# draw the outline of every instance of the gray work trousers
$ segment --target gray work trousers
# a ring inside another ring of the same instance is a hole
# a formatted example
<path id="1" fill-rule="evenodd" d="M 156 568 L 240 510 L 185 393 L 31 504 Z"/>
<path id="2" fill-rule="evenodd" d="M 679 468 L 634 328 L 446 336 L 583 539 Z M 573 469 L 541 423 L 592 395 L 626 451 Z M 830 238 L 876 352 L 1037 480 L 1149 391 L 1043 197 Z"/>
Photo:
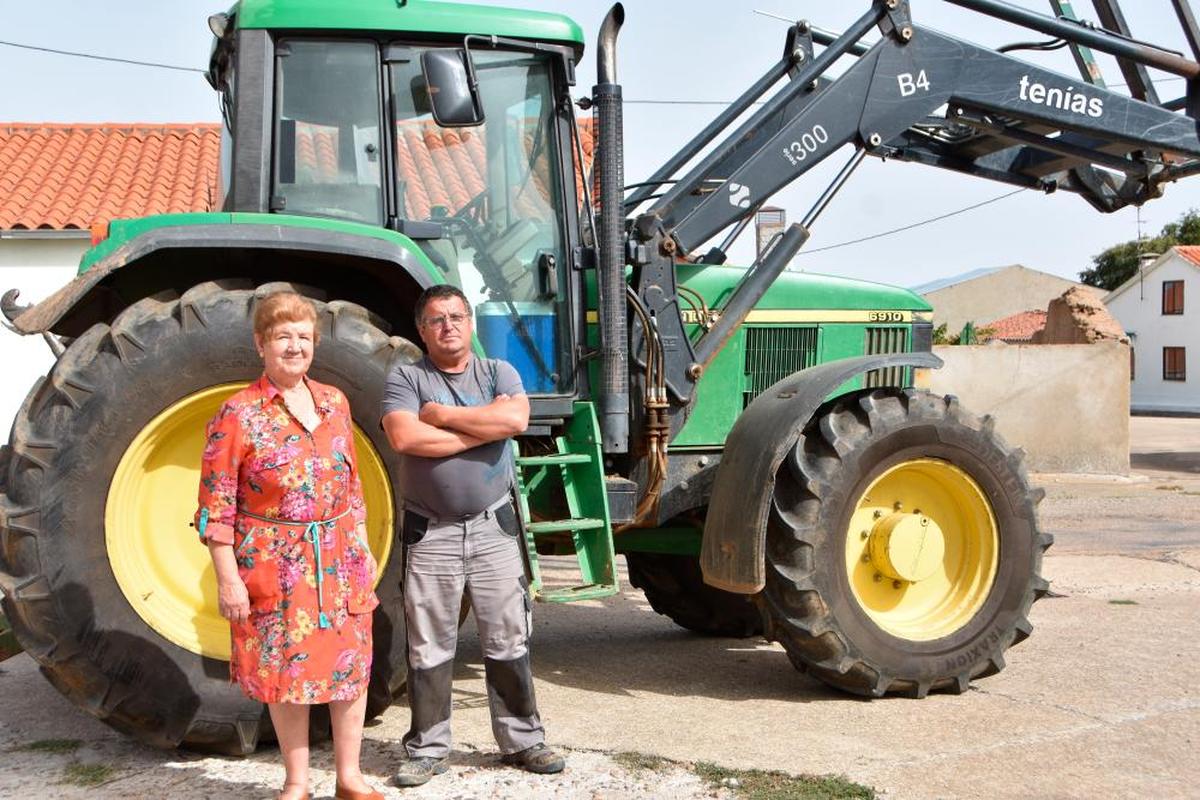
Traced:
<path id="1" fill-rule="evenodd" d="M 405 555 L 404 600 L 407 633 L 408 689 L 412 724 L 403 741 L 409 757 L 447 757 L 451 748 L 451 684 L 463 590 L 469 597 L 481 642 L 493 733 L 502 753 L 515 753 L 544 741 L 544 731 L 536 706 L 528 650 L 531 627 L 530 602 L 511 504 L 464 520 L 428 519 L 411 511 L 405 512 L 403 528 Z"/>

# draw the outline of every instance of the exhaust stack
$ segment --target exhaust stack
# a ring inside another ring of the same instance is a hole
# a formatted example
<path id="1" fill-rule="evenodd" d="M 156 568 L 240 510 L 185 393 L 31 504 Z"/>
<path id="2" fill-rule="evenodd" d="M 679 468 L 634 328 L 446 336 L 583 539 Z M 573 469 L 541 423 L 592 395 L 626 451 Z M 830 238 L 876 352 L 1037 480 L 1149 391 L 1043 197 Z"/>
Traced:
<path id="1" fill-rule="evenodd" d="M 602 354 L 599 402 L 599 422 L 605 453 L 626 453 L 629 445 L 629 399 L 628 336 L 624 248 L 622 90 L 616 82 L 616 38 L 624 19 L 623 5 L 616 3 L 607 14 L 599 30 L 597 48 L 597 67 L 598 83 L 593 88 L 598 151 L 599 185 L 598 285 L 600 336 Z"/>

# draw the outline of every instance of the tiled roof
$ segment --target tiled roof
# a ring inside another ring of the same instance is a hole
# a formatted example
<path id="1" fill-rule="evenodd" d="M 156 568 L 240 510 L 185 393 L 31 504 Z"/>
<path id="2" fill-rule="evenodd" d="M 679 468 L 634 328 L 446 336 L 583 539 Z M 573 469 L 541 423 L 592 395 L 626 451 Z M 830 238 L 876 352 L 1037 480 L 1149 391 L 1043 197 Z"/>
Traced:
<path id="1" fill-rule="evenodd" d="M 89 228 L 94 222 L 164 213 L 210 210 L 215 203 L 220 133 L 217 124 L 99 124 L 12 124 L 0 125 L 0 230 L 56 230 Z"/>
<path id="2" fill-rule="evenodd" d="M 88 229 L 94 222 L 164 213 L 212 210 L 217 201 L 216 183 L 220 135 L 218 125 L 12 125 L 0 126 L 0 230 L 22 229 L 33 230 Z M 397 166 L 404 187 L 407 215 L 415 219 L 430 218 L 433 206 L 443 206 L 450 214 L 458 211 L 482 191 L 486 162 L 483 128 L 441 130 L 431 122 L 415 121 L 398 124 Z M 303 183 L 338 182 L 338 129 L 300 122 L 296 126 L 296 182 Z M 544 147 L 532 173 L 511 202 L 528 215 L 544 217 L 549 196 L 546 180 L 550 150 Z M 579 119 L 584 159 L 590 168 L 593 147 L 590 118 Z M 530 136 L 526 135 L 526 147 L 534 147 Z M 582 179 L 576 175 L 577 193 Z"/>
<path id="3" fill-rule="evenodd" d="M 1179 245 L 1172 248 L 1185 259 L 1197 266 L 1200 266 L 1200 246 L 1192 245 Z"/>
<path id="4" fill-rule="evenodd" d="M 1045 327 L 1048 312 L 1041 310 L 1022 311 L 979 326 L 982 329 L 988 329 L 992 332 L 988 339 L 998 339 L 1008 342 L 1026 342 L 1031 340 L 1033 335 Z"/>

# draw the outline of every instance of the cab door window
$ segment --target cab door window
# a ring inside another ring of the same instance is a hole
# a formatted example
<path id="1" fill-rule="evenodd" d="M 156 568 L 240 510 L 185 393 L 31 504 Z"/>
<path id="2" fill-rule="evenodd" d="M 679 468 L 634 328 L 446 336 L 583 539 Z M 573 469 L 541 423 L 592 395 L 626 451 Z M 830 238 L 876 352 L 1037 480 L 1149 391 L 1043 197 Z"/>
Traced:
<path id="1" fill-rule="evenodd" d="M 288 213 L 324 216 L 380 225 L 384 224 L 381 137 L 381 97 L 378 47 L 372 42 L 349 42 L 284 40 L 277 51 L 277 73 L 278 85 L 272 210 Z"/>

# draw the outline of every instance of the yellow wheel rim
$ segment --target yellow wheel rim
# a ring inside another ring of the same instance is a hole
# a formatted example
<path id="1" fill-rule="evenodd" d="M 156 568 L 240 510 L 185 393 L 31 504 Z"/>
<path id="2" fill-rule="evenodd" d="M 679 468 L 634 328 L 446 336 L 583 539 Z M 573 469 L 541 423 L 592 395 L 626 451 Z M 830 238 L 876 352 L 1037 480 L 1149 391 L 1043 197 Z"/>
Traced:
<path id="1" fill-rule="evenodd" d="M 200 543 L 191 522 L 195 510 L 206 424 L 224 400 L 247 384 L 231 383 L 207 388 L 178 401 L 155 417 L 135 438 L 124 453 L 111 482 L 105 512 L 105 538 L 110 567 L 129 604 L 148 625 L 167 640 L 191 652 L 216 659 L 229 660 L 231 643 L 228 623 L 218 614 L 215 576 L 207 548 Z M 391 486 L 384 463 L 364 432 L 355 424 L 355 445 L 368 515 L 368 543 L 379 564 L 386 565 L 391 548 L 394 516 Z"/>
<path id="2" fill-rule="evenodd" d="M 911 641 L 929 641 L 945 637 L 967 625 L 982 608 L 992 587 L 998 567 L 999 540 L 997 524 L 989 502 L 976 482 L 964 471 L 944 460 L 919 459 L 898 463 L 876 478 L 867 488 L 855 506 L 846 535 L 846 568 L 852 593 L 865 613 L 888 634 Z"/>

